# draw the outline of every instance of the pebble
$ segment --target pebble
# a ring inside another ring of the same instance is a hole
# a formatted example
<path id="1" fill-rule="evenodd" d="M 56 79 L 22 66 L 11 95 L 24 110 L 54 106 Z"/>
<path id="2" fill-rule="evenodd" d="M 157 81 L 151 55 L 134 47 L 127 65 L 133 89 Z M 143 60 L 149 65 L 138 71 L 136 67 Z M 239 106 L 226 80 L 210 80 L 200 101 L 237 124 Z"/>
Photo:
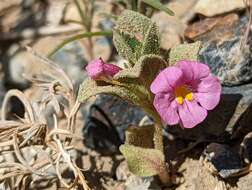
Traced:
<path id="1" fill-rule="evenodd" d="M 204 155 L 205 155 L 207 160 L 211 163 L 212 163 L 215 168 L 220 176 L 223 178 L 227 178 L 232 176 L 232 175 L 237 173 L 243 169 L 242 161 L 239 154 L 233 151 L 228 145 L 215 143 L 212 143 L 208 145 L 204 151 Z"/>

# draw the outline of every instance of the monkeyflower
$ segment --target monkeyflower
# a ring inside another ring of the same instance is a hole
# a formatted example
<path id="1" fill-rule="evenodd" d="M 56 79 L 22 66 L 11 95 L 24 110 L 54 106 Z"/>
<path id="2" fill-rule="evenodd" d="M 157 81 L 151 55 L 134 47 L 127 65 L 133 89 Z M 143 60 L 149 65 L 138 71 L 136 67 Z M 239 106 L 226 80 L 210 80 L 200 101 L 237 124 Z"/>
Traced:
<path id="1" fill-rule="evenodd" d="M 115 65 L 111 64 L 103 63 L 105 62 L 101 59 L 103 58 L 99 58 L 99 59 L 94 60 L 89 63 L 86 67 L 86 70 L 89 76 L 94 80 L 98 80 L 109 79 L 113 77 L 113 76 L 121 70 L 122 70 L 121 68 Z"/>
<path id="2" fill-rule="evenodd" d="M 221 93 L 221 86 L 220 82 L 217 77 L 211 75 L 209 67 L 205 64 L 199 62 L 193 61 L 179 61 L 176 66 L 172 66 L 165 69 L 160 72 L 154 80 L 151 85 L 150 90 L 155 94 L 154 103 L 153 103 L 155 108 L 163 120 L 165 122 L 170 125 L 180 124 L 183 128 L 192 128 L 199 124 L 206 118 L 207 114 L 207 110 L 211 110 L 215 108 L 219 102 Z"/>

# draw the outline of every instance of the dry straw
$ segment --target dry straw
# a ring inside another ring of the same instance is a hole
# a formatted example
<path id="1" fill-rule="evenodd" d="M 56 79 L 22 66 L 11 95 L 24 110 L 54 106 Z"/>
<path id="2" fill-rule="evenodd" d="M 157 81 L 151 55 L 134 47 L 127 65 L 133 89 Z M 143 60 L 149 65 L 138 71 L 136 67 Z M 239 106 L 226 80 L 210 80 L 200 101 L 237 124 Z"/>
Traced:
<path id="1" fill-rule="evenodd" d="M 34 85 L 41 89 L 43 93 L 40 100 L 35 102 L 26 97 L 24 93 L 18 90 L 12 90 L 8 91 L 3 101 L 0 125 L 0 156 L 5 159 L 0 164 L 0 182 L 10 189 L 18 189 L 37 188 L 43 184 L 44 187 L 48 187 L 55 183 L 59 186 L 69 189 L 76 189 L 81 187 L 86 190 L 90 189 L 87 184 L 80 168 L 75 163 L 70 154 L 73 148 L 72 143 L 73 138 L 79 138 L 74 134 L 75 128 L 76 115 L 80 105 L 76 98 L 71 81 L 64 71 L 55 64 L 43 56 L 39 55 L 30 48 L 26 49 L 35 56 L 36 60 L 42 63 L 47 72 L 35 74 L 31 77 L 26 76 Z M 8 119 L 8 106 L 12 97 L 16 97 L 23 105 L 25 110 L 24 117 L 16 117 L 13 119 Z M 51 115 L 53 119 L 53 127 L 49 127 L 45 113 L 49 106 L 53 106 L 54 110 Z M 62 168 L 70 170 L 75 175 L 71 180 L 67 180 L 62 177 Z M 60 113 L 64 113 L 66 124 L 63 129 L 58 123 Z"/>

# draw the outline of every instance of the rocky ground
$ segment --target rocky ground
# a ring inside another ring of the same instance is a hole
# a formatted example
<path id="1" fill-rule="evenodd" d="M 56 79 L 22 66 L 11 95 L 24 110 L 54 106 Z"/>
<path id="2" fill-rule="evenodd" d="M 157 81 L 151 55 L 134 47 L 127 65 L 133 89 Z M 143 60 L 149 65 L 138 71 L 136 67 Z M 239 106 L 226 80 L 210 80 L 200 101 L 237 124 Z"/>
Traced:
<path id="1" fill-rule="evenodd" d="M 167 159 L 172 163 L 176 185 L 165 189 L 190 190 L 252 190 L 252 175 L 251 171 L 252 149 L 252 72 L 251 9 L 252 3 L 248 0 L 246 5 L 243 0 L 172 0 L 163 2 L 177 14 L 173 17 L 158 11 L 151 17 L 159 25 L 162 38 L 162 48 L 168 49 L 183 42 L 193 42 L 199 40 L 203 42 L 200 54 L 201 60 L 209 65 L 213 73 L 221 80 L 223 87 L 221 102 L 215 110 L 210 113 L 206 121 L 194 129 L 182 129 L 178 126 L 168 127 L 164 130 Z M 74 3 L 68 0 L 52 1 L 18 0 L 1 0 L 0 5 L 0 104 L 8 90 L 15 88 L 22 90 L 31 100 L 40 97 L 40 92 L 23 76 L 31 76 L 35 73 L 44 73 L 43 69 L 31 55 L 23 47 L 28 45 L 41 54 L 46 56 L 59 44 L 65 39 L 80 33 L 85 29 L 81 26 L 70 21 L 82 22 Z M 83 168 L 83 173 L 89 186 L 95 190 L 107 189 L 112 190 L 157 190 L 161 189 L 153 178 L 140 178 L 129 172 L 126 162 L 117 149 L 124 141 L 124 133 L 129 125 L 138 124 L 146 114 L 140 109 L 112 96 L 100 95 L 81 106 L 77 119 L 77 125 L 76 134 L 82 134 L 83 139 L 74 141 L 75 152 L 73 156 L 78 166 Z M 122 62 L 121 58 L 116 55 L 111 43 L 111 38 L 103 37 L 93 37 L 91 45 L 86 38 L 73 42 L 58 51 L 52 58 L 70 76 L 75 88 L 87 77 L 83 68 L 93 57 L 103 57 L 104 60 L 118 64 Z M 112 28 L 113 21 L 100 13 L 119 13 L 123 7 L 116 7 L 109 1 L 97 1 L 97 6 L 92 22 L 92 31 L 96 31 L 101 28 Z M 22 115 L 23 111 L 19 103 L 13 101 L 12 109 L 16 115 Z M 0 189 L 7 189 L 4 182 L 0 182 Z M 0 154 L 0 164 L 5 162 L 4 156 Z M 56 189 L 55 183 L 50 189 Z M 69 176 L 66 170 L 65 177 Z"/>

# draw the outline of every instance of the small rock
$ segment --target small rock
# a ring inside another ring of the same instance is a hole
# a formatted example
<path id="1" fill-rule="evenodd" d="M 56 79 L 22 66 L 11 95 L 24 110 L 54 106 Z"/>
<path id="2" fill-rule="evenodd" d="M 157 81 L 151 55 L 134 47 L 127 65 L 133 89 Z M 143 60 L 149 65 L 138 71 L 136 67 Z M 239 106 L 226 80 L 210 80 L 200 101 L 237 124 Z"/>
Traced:
<path id="1" fill-rule="evenodd" d="M 164 12 L 157 12 L 157 13 L 153 15 L 152 20 L 158 25 L 160 33 L 161 33 L 161 47 L 164 49 L 169 49 L 181 43 L 181 41 L 183 37 L 184 30 L 185 30 L 187 26 L 187 22 L 194 16 L 194 10 L 193 8 L 198 0 L 178 0 L 174 1 L 170 1 L 167 5 L 175 14 L 174 16 L 171 16 Z"/>
<path id="2" fill-rule="evenodd" d="M 220 28 L 220 27 L 224 28 L 225 26 L 226 30 L 223 29 L 222 32 L 222 39 L 224 35 L 225 36 L 226 36 L 231 33 L 230 31 L 234 30 L 234 26 L 237 22 L 239 18 L 240 17 L 236 14 L 234 13 L 224 16 L 212 17 L 201 20 L 190 25 L 186 28 L 184 36 L 189 39 L 192 40 L 196 40 L 201 36 L 207 33 L 211 32 L 211 30 L 216 30 L 216 28 Z M 223 34 L 224 31 L 225 33 L 226 31 L 227 35 Z M 217 38 L 213 36 L 212 38 L 215 39 Z M 208 39 L 211 40 L 211 38 Z"/>
<path id="3" fill-rule="evenodd" d="M 211 17 L 217 15 L 229 12 L 236 10 L 244 9 L 246 7 L 244 1 L 245 0 L 217 0 L 219 1 L 213 0 L 199 0 L 195 7 L 195 12 L 201 14 L 205 16 Z"/>
<path id="4" fill-rule="evenodd" d="M 212 143 L 208 145 L 204 151 L 204 155 L 205 155 L 207 160 L 211 163 L 212 163 L 215 168 L 220 176 L 223 178 L 227 178 L 232 176 L 232 175 L 237 173 L 242 170 L 243 167 L 241 158 L 240 158 L 239 154 L 235 152 L 227 145 L 215 143 Z"/>
<path id="5" fill-rule="evenodd" d="M 161 33 L 161 47 L 164 49 L 169 49 L 181 43 L 181 39 L 183 38 L 183 33 L 187 26 L 187 21 L 191 19 L 194 15 L 193 8 L 197 0 L 190 0 L 192 1 L 184 0 L 175 0 L 177 1 L 172 1 L 169 3 L 167 3 L 167 7 L 168 7 L 176 13 L 175 16 L 170 16 L 166 13 L 161 11 L 153 15 L 152 20 L 158 25 L 160 33 Z"/>
<path id="6" fill-rule="evenodd" d="M 49 2 L 49 6 L 46 16 L 46 20 L 48 25 L 59 25 L 60 23 L 63 19 L 63 15 L 67 5 L 67 0 L 63 0 L 59 1 L 49 1 L 48 4 Z"/>
<path id="7" fill-rule="evenodd" d="M 153 21 L 156 22 L 159 28 L 161 36 L 161 47 L 164 49 L 169 49 L 181 43 L 181 37 L 183 33 L 185 28 L 186 28 L 185 24 L 181 22 L 182 21 L 177 18 L 173 18 L 175 17 L 169 18 L 171 17 L 166 14 L 168 13 L 160 12 L 153 16 Z"/>

